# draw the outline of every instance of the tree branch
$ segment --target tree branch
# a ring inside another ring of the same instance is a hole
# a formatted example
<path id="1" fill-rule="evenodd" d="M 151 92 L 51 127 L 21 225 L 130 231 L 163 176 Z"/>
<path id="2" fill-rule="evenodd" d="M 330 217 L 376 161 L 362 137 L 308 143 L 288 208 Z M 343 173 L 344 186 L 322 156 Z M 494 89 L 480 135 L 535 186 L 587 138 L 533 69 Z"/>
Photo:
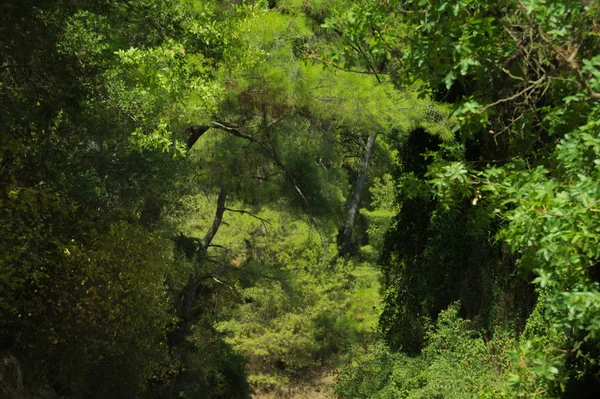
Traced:
<path id="1" fill-rule="evenodd" d="M 202 241 L 202 249 L 205 253 L 211 243 L 219 228 L 222 223 L 223 214 L 225 210 L 226 190 L 225 188 L 221 188 L 217 201 L 217 207 L 215 216 L 213 220 L 213 223 L 207 232 L 205 236 Z"/>
<path id="2" fill-rule="evenodd" d="M 235 209 L 227 208 L 226 206 L 225 211 L 227 211 L 237 213 L 245 214 L 250 216 L 260 221 L 265 229 L 266 231 L 267 229 L 266 223 L 267 224 L 271 224 L 269 221 L 254 214 L 250 212 L 243 210 L 239 209 Z"/>
<path id="3" fill-rule="evenodd" d="M 530 86 L 529 86 L 517 93 L 509 97 L 498 100 L 485 106 L 482 110 L 477 113 L 482 114 L 490 108 L 500 104 L 514 100 L 531 90 L 535 89 L 537 87 L 544 81 L 546 77 L 542 76 L 541 78 L 536 81 Z"/>
<path id="4" fill-rule="evenodd" d="M 323 59 L 319 57 L 315 54 L 303 52 L 306 56 L 310 58 L 318 61 L 326 65 L 345 72 L 361 74 L 372 75 L 374 74 L 374 72 L 368 71 L 364 71 L 353 69 L 345 68 L 338 65 L 332 62 Z M 389 72 L 382 71 L 375 74 L 380 75 L 397 76 L 397 73 Z M 377 77 L 378 81 L 380 79 Z"/>
<path id="5" fill-rule="evenodd" d="M 274 149 L 270 149 L 267 145 L 251 136 L 241 133 L 236 126 L 217 121 L 213 121 L 212 123 L 214 127 L 225 131 L 237 137 L 243 138 L 253 143 L 260 145 L 267 154 L 283 172 L 284 174 L 292 185 L 302 201 L 310 221 L 317 230 L 322 242 L 323 246 L 325 246 L 324 241 L 318 229 L 318 225 L 311 214 L 310 206 L 302 191 L 299 187 L 294 176 L 282 163 L 279 159 Z M 268 125 L 267 127 L 272 125 L 280 119 L 278 119 Z"/>

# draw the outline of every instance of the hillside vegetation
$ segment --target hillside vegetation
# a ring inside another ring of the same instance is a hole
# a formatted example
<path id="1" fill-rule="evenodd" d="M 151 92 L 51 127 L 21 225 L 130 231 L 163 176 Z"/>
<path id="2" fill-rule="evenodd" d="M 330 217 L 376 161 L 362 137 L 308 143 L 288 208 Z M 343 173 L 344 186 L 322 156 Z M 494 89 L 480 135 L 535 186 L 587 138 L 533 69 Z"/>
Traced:
<path id="1" fill-rule="evenodd" d="M 237 0 L 8 0 L 0 3 L 0 372 L 0 397 L 9 399 L 178 398 L 436 399 L 443 398 L 597 398 L 600 394 L 600 8 L 596 1 L 520 0 Z"/>

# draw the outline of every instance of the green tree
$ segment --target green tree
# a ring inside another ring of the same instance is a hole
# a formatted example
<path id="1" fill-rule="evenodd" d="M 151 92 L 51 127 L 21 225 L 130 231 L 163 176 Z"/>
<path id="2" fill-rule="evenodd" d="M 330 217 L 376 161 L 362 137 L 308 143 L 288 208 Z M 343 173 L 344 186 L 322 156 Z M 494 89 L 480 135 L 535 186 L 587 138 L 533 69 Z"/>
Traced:
<path id="1" fill-rule="evenodd" d="M 191 171 L 176 136 L 185 134 L 180 105 L 190 97 L 187 89 L 192 83 L 198 92 L 212 92 L 199 53 L 187 57 L 183 43 L 199 51 L 219 34 L 208 25 L 196 30 L 203 18 L 179 1 L 65 2 L 8 2 L 0 5 L 2 27 L 0 103 L 2 122 L 0 137 L 0 227 L 0 324 L 2 349 L 18 359 L 26 388 L 32 391 L 51 389 L 65 397 L 133 397 L 146 391 L 150 380 L 160 383 L 167 378 L 171 362 L 166 335 L 174 319 L 164 283 L 166 266 L 172 265 L 164 232 L 171 229 L 160 216 L 187 189 L 187 177 Z M 207 93 L 205 110 L 210 110 L 211 99 Z"/>
<path id="2" fill-rule="evenodd" d="M 439 229 L 430 232 L 423 228 L 445 213 L 441 226 L 462 212 L 463 222 L 490 236 L 500 238 L 511 250 L 512 258 L 503 269 L 509 271 L 514 267 L 545 290 L 539 298 L 545 311 L 532 313 L 527 325 L 544 324 L 547 337 L 556 337 L 555 328 L 564 329 L 564 339 L 529 340 L 524 335 L 517 362 L 524 369 L 512 379 L 523 395 L 566 396 L 595 391 L 597 344 L 594 324 L 597 283 L 595 268 L 597 257 L 587 246 L 588 238 L 596 237 L 593 207 L 595 190 L 585 182 L 594 180 L 595 148 L 598 101 L 598 5 L 588 2 L 523 1 L 497 2 L 458 1 L 398 1 L 378 2 L 360 1 L 352 8 L 340 11 L 327 22 L 328 28 L 337 33 L 345 43 L 333 58 L 341 68 L 357 67 L 375 74 L 390 74 L 398 82 L 424 82 L 438 100 L 452 103 L 455 137 L 454 143 L 428 149 L 429 165 L 403 177 L 398 224 L 409 220 L 401 216 L 412 198 L 427 198 L 431 205 L 414 227 L 398 225 L 391 231 L 404 231 L 406 240 L 417 234 L 427 243 Z M 387 302 L 388 318 L 383 319 L 384 327 L 393 328 L 394 315 L 403 312 L 415 292 L 410 283 L 398 285 L 391 279 L 388 285 L 392 293 Z M 504 250 L 495 249 L 476 270 L 495 270 L 493 263 L 506 258 Z M 407 276 L 404 268 L 413 260 L 397 261 L 392 249 L 390 266 L 394 276 Z M 417 256 L 444 254 L 447 249 L 447 235 L 442 248 L 416 249 Z M 471 244 L 464 240 L 450 252 L 455 256 Z M 474 269 L 458 257 L 456 265 L 462 272 Z M 498 288 L 508 294 L 520 285 L 510 284 Z M 434 271 L 452 263 L 443 261 Z M 458 274 L 460 284 L 470 280 Z M 417 295 L 418 307 L 423 296 Z"/>

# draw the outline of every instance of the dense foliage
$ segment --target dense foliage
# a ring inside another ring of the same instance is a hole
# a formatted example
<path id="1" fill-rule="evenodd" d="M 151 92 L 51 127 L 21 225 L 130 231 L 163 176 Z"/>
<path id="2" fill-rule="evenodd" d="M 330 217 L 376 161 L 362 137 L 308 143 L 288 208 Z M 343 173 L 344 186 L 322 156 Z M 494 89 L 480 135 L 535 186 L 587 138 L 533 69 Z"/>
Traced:
<path id="1" fill-rule="evenodd" d="M 414 140 L 427 159 L 416 165 L 410 156 L 403 159 L 399 199 L 400 211 L 388 237 L 388 248 L 384 252 L 384 267 L 388 276 L 386 307 L 381 323 L 389 344 L 414 352 L 428 347 L 424 325 L 451 301 L 461 299 L 463 314 L 488 330 L 511 322 L 514 333 L 524 332 L 516 344 L 516 362 L 509 368 L 511 389 L 522 396 L 596 395 L 597 385 L 597 328 L 595 324 L 598 286 L 596 267 L 598 256 L 593 243 L 598 235 L 595 207 L 598 190 L 595 168 L 597 163 L 598 71 L 598 5 L 594 2 L 515 1 L 511 2 L 440 1 L 392 1 L 388 2 L 363 2 L 349 10 L 342 10 L 327 24 L 344 38 L 346 44 L 337 55 L 346 68 L 361 64 L 360 55 L 372 54 L 368 61 L 374 72 L 393 74 L 399 82 L 424 81 L 437 100 L 452 103 L 455 140 L 433 143 Z M 533 302 L 527 286 L 514 277 L 522 276 L 536 285 L 537 299 Z M 538 303 L 523 327 L 523 318 L 531 312 L 534 303 Z"/>
<path id="2" fill-rule="evenodd" d="M 233 398 L 309 396 L 316 379 L 336 370 L 335 395 L 341 398 L 421 398 L 596 397 L 600 392 L 600 274 L 597 269 L 600 256 L 600 5 L 593 1 L 521 0 L 280 0 L 232 1 L 208 0 L 10 1 L 0 3 L 0 370 L 0 396 L 12 398 Z"/>

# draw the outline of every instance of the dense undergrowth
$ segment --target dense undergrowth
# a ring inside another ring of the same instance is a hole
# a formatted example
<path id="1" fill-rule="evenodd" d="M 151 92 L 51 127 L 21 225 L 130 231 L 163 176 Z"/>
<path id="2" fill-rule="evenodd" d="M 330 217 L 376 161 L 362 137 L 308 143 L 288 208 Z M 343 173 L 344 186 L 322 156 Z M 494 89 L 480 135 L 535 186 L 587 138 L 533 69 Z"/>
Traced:
<path id="1" fill-rule="evenodd" d="M 0 3 L 0 396 L 8 398 L 207 398 L 292 397 L 328 370 L 337 376 L 333 388 L 338 398 L 594 398 L 599 396 L 600 260 L 600 6 L 594 1 L 358 0 L 285 0 L 227 1 L 214 0 L 8 1 Z"/>

